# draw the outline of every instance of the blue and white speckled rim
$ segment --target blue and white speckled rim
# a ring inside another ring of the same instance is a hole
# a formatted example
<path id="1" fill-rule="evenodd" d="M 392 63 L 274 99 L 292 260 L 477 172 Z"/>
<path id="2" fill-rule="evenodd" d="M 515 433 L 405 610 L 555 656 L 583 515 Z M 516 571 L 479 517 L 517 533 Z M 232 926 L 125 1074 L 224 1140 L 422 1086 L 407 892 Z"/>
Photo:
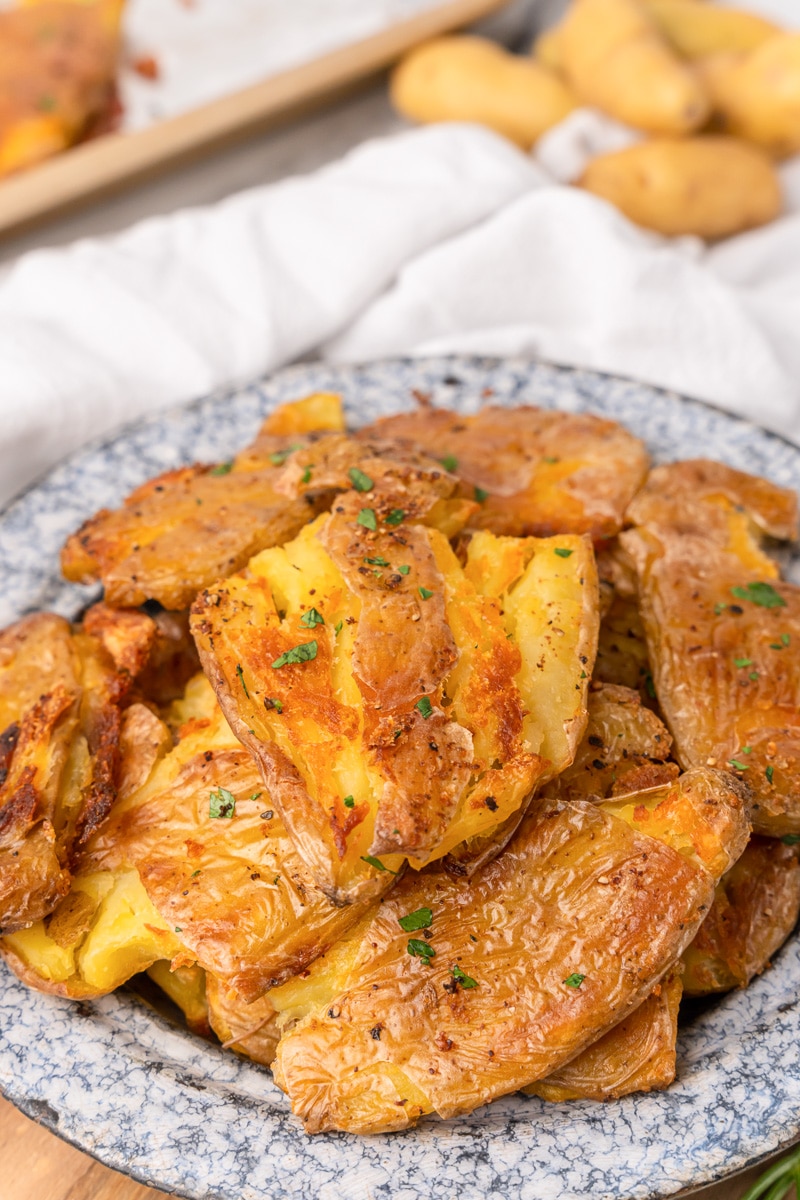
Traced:
<path id="1" fill-rule="evenodd" d="M 800 1137 L 800 939 L 794 938 L 747 991 L 727 996 L 692 1022 L 680 1038 L 678 1080 L 668 1091 L 602 1104 L 547 1105 L 535 1098 L 508 1097 L 467 1117 L 444 1123 L 432 1119 L 404 1134 L 360 1139 L 337 1133 L 306 1139 L 266 1071 L 196 1039 L 152 1012 L 126 990 L 92 1004 L 74 1004 L 31 992 L 0 968 L 0 1090 L 18 1107 L 101 1161 L 144 1182 L 195 1200 L 308 1200 L 568 1200 L 643 1200 L 701 1186 L 743 1169 Z M 353 424 L 409 406 L 414 388 L 467 413 L 489 396 L 495 404 L 530 402 L 567 411 L 590 410 L 619 419 L 645 440 L 660 461 L 705 454 L 800 489 L 800 451 L 773 434 L 695 402 L 632 381 L 520 361 L 442 359 L 394 361 L 355 367 L 301 365 L 256 385 L 156 416 L 74 456 L 19 498 L 0 517 L 0 624 L 42 606 L 74 615 L 90 594 L 58 579 L 58 551 L 66 535 L 101 505 L 113 505 L 145 478 L 183 462 L 224 458 L 244 444 L 273 405 L 317 389 L 342 391 Z"/>

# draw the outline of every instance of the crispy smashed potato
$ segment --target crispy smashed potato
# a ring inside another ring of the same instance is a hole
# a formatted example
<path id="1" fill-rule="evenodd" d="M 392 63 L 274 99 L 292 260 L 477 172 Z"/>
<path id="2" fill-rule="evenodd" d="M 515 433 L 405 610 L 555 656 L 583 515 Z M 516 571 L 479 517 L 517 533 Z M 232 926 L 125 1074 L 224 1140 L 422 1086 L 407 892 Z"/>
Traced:
<path id="1" fill-rule="evenodd" d="M 694 940 L 684 954 L 685 973 L 683 982 L 688 995 L 702 995 L 746 986 L 754 976 L 761 973 L 794 928 L 800 913 L 800 866 L 797 850 L 772 839 L 754 837 L 738 860 L 719 882 L 713 904 Z"/>
<path id="2" fill-rule="evenodd" d="M 634 1012 L 571 1061 L 549 1076 L 523 1089 L 526 1094 L 536 1095 L 550 1102 L 560 1102 L 577 1099 L 608 1100 L 639 1092 L 664 1089 L 673 1081 L 675 1076 L 678 1011 L 683 989 L 680 972 L 672 970 Z"/>
<path id="3" fill-rule="evenodd" d="M 675 757 L 684 768 L 708 763 L 740 774 L 752 790 L 754 830 L 774 836 L 800 832 L 800 658 L 800 590 L 778 578 L 778 566 L 762 549 L 763 535 L 788 539 L 796 536 L 796 498 L 793 493 L 722 465 L 700 460 L 656 468 L 627 513 L 635 527 L 621 535 L 622 544 L 636 567 L 641 608 L 656 694 L 674 740 Z"/>
<path id="4" fill-rule="evenodd" d="M 140 486 L 117 511 L 101 510 L 70 538 L 62 551 L 62 573 L 75 582 L 103 581 L 106 602 L 118 606 L 135 606 L 154 599 L 171 611 L 188 608 L 201 588 L 243 567 L 254 553 L 292 538 L 326 501 L 314 493 L 306 499 L 289 500 L 274 489 L 288 454 L 311 439 L 344 428 L 339 396 L 319 394 L 280 408 L 268 418 L 252 445 L 229 462 L 213 466 L 199 465 L 177 468 Z"/>
<path id="5" fill-rule="evenodd" d="M 415 411 L 384 418 L 361 431 L 361 435 L 394 438 L 412 441 L 440 459 L 461 481 L 460 494 L 480 502 L 469 527 L 512 536 L 549 536 L 561 533 L 589 533 L 594 539 L 610 537 L 619 531 L 626 506 L 643 481 L 649 461 L 645 445 L 617 423 L 586 413 L 570 414 L 524 406 L 509 409 L 486 405 L 474 417 L 424 405 Z"/>
<path id="6" fill-rule="evenodd" d="M 307 977 L 272 992 L 271 999 L 286 1021 L 297 1020 L 280 1041 L 273 1073 L 309 1132 L 331 1129 L 365 1133 L 405 1128 L 430 1111 L 447 1118 L 550 1075 L 625 1017 L 646 998 L 692 938 L 712 900 L 716 877 L 705 865 L 728 864 L 738 851 L 749 827 L 740 795 L 719 775 L 696 786 L 698 804 L 707 803 L 718 813 L 698 851 L 694 827 L 696 804 L 673 805 L 669 820 L 652 818 L 653 833 L 669 839 L 669 845 L 589 802 L 536 804 L 503 855 L 466 882 L 439 868 L 404 877 L 376 911 L 330 954 L 314 963 Z M 407 929 L 421 934 L 409 941 Z"/>
<path id="7" fill-rule="evenodd" d="M 158 960 L 148 967 L 146 974 L 169 998 L 183 1013 L 188 1028 L 199 1036 L 209 1038 L 213 1035 L 209 1019 L 209 1006 L 206 994 L 206 974 L 198 965 L 186 966 L 177 966 L 173 969 L 169 960 Z"/>

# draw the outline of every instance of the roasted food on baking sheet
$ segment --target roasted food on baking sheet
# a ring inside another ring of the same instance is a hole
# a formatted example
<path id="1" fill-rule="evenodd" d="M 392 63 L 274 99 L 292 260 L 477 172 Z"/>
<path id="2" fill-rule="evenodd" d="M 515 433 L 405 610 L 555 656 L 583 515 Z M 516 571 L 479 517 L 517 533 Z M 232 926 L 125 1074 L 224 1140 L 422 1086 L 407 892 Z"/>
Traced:
<path id="1" fill-rule="evenodd" d="M 116 99 L 115 82 L 120 38 L 119 34 L 122 0 L 97 0 L 91 3 L 62 2 L 58 0 L 39 1 L 0 11 L 0 177 L 32 165 L 64 149 L 109 123 Z"/>
<path id="2" fill-rule="evenodd" d="M 101 510 L 70 537 L 62 552 L 62 571 L 69 580 L 86 583 L 99 579 L 104 584 L 106 601 L 117 606 L 135 606 L 154 599 L 170 610 L 187 609 L 203 587 L 242 568 L 254 553 L 290 539 L 326 504 L 316 492 L 303 499 L 290 499 L 275 490 L 275 484 L 290 453 L 315 437 L 343 429 L 341 401 L 337 395 L 321 393 L 278 408 L 267 419 L 252 445 L 225 464 L 184 466 L 152 479 L 133 492 L 118 511 Z"/>
<path id="3" fill-rule="evenodd" d="M 65 619 L 47 612 L 27 617 L 0 633 L 0 929 L 7 933 L 22 929 L 50 913 L 69 891 L 71 877 L 80 862 L 89 838 L 107 816 L 116 796 L 122 712 L 138 674 L 146 664 L 157 633 L 152 619 L 141 613 L 115 612 L 100 605 L 88 611 L 82 628 L 73 629 Z"/>
<path id="4" fill-rule="evenodd" d="M 667 1087 L 675 1078 L 678 1011 L 682 994 L 680 966 L 668 974 L 630 1015 L 571 1061 L 549 1076 L 523 1089 L 526 1093 L 553 1102 L 581 1099 L 605 1100 Z"/>
<path id="5" fill-rule="evenodd" d="M 407 873 L 374 913 L 300 979 L 275 990 L 270 998 L 285 1022 L 296 1021 L 279 1043 L 273 1073 L 309 1132 L 333 1129 L 364 1133 L 406 1128 L 426 1113 L 454 1116 L 551 1074 L 632 1012 L 671 968 L 694 935 L 712 900 L 716 879 L 740 854 L 750 829 L 741 785 L 732 776 L 708 770 L 691 772 L 671 785 L 603 806 L 588 802 L 537 801 L 503 854 L 467 881 L 437 866 L 421 874 Z"/>
<path id="6" fill-rule="evenodd" d="M 683 768 L 709 763 L 741 774 L 754 793 L 753 820 L 755 831 L 775 837 L 800 831 L 800 589 L 780 580 L 777 563 L 763 550 L 764 538 L 794 539 L 797 531 L 797 501 L 794 493 L 720 464 L 699 460 L 656 468 L 630 507 L 627 519 L 635 526 L 619 539 L 637 571 L 639 599 L 657 699 L 674 739 L 674 755 Z"/>
<path id="7" fill-rule="evenodd" d="M 470 527 L 513 536 L 548 536 L 561 533 L 588 533 L 595 539 L 611 537 L 620 530 L 625 508 L 644 479 L 650 459 L 642 442 L 615 422 L 585 413 L 572 414 L 523 406 L 512 408 L 484 406 L 473 417 L 423 404 L 414 411 L 382 419 L 360 431 L 359 436 L 410 440 L 441 460 L 461 481 L 460 494 L 480 503 L 470 520 Z"/>
<path id="8" fill-rule="evenodd" d="M 193 629 L 204 668 L 233 730 L 258 760 L 274 802 L 299 853 L 321 888 L 340 903 L 384 891 L 386 875 L 399 871 L 406 856 L 418 867 L 474 838 L 480 840 L 520 812 L 538 783 L 570 763 L 586 722 L 585 702 L 597 638 L 597 581 L 591 546 L 587 538 L 503 539 L 485 531 L 471 540 L 462 566 L 441 530 L 419 522 L 432 518 L 435 508 L 420 512 L 421 480 L 407 486 L 394 474 L 379 486 L 362 468 L 350 468 L 351 488 L 338 496 L 332 513 L 307 526 L 294 541 L 253 558 L 245 571 L 202 593 L 193 608 Z M 425 487 L 439 498 L 439 480 L 428 477 Z"/>
<path id="9" fill-rule="evenodd" d="M 760 974 L 792 931 L 800 914 L 800 864 L 797 850 L 776 840 L 756 836 L 752 839 L 741 857 L 722 878 L 717 886 L 714 902 L 695 938 L 684 954 L 685 973 L 684 983 L 687 994 L 700 995 L 746 986 L 755 975 Z"/>

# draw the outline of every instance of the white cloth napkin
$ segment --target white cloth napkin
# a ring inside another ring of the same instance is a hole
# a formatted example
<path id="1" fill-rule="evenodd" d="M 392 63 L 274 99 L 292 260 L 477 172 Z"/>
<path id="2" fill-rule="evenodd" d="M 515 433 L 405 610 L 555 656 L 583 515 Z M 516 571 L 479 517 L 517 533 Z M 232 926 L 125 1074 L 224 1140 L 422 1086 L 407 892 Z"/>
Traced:
<path id="1" fill-rule="evenodd" d="M 800 442 L 800 161 L 784 167 L 788 214 L 767 227 L 709 248 L 693 239 L 667 240 L 640 230 L 605 203 L 559 181 L 572 179 L 587 153 L 631 136 L 595 114 L 581 111 L 548 136 L 535 161 L 484 129 L 466 125 L 436 126 L 365 144 L 340 162 L 313 175 L 237 195 L 217 206 L 148 221 L 107 241 L 86 240 L 66 249 L 35 252 L 19 260 L 0 283 L 0 501 L 80 444 L 144 413 L 250 378 L 315 350 L 334 360 L 448 352 L 522 354 L 639 377 L 748 415 Z"/>

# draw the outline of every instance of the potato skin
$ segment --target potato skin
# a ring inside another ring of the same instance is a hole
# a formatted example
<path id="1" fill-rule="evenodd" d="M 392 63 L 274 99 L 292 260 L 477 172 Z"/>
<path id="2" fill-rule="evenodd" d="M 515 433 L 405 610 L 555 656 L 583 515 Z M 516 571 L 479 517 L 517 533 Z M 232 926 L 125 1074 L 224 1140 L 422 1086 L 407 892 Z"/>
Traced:
<path id="1" fill-rule="evenodd" d="M 728 132 L 757 144 L 778 158 L 788 157 L 800 150 L 800 33 L 777 33 L 748 54 L 711 56 L 703 65 L 703 79 L 712 98 L 715 111 Z"/>
<path id="2" fill-rule="evenodd" d="M 723 238 L 767 223 L 779 215 L 783 204 L 779 179 L 767 156 L 756 148 L 734 138 L 706 137 L 690 139 L 660 138 L 598 157 L 588 164 L 577 185 L 610 202 L 635 223 L 668 236 L 692 235 L 708 239 Z"/>
<path id="3" fill-rule="evenodd" d="M 560 46 L 566 76 L 579 98 L 625 123 L 653 134 L 684 135 L 700 127 L 708 117 L 710 104 L 693 70 L 680 61 L 659 33 L 657 25 L 634 0 L 575 0 L 560 26 Z"/>
<path id="4" fill-rule="evenodd" d="M 530 148 L 544 132 L 564 118 L 575 106 L 575 101 L 565 84 L 545 67 L 528 59 L 512 55 L 494 43 L 479 37 L 454 36 L 436 39 L 412 50 L 392 73 L 390 95 L 395 108 L 406 117 L 424 123 L 440 121 L 472 121 L 486 125 L 526 149 Z"/>
<path id="5" fill-rule="evenodd" d="M 591 803 L 536 806 L 502 856 L 467 882 L 435 867 L 420 875 L 407 874 L 382 904 L 372 921 L 353 935 L 357 945 L 344 971 L 335 972 L 330 995 L 281 1039 L 273 1072 L 310 1133 L 331 1128 L 363 1133 L 405 1128 L 431 1110 L 445 1117 L 467 1112 L 495 1097 L 517 1089 L 558 1069 L 643 1001 L 692 937 L 713 894 L 713 876 L 659 841 L 640 834 Z M 433 911 L 429 941 L 437 953 L 429 964 L 410 956 L 399 918 L 426 906 Z M 451 973 L 457 966 L 477 984 L 465 989 Z M 318 960 L 309 979 L 325 974 L 325 960 Z M 579 987 L 565 985 L 574 972 L 585 976 Z M 280 991 L 271 997 L 280 1010 Z"/>
<path id="6" fill-rule="evenodd" d="M 692 943 L 684 953 L 686 994 L 698 996 L 745 986 L 769 965 L 769 961 L 793 930 L 800 913 L 800 863 L 796 849 L 775 840 L 755 836 L 741 857 L 719 882 L 712 907 Z"/>
<path id="7" fill-rule="evenodd" d="M 656 22 L 661 32 L 678 54 L 687 59 L 697 59 L 711 54 L 750 51 L 781 31 L 779 27 L 764 18 L 752 13 L 716 4 L 699 3 L 695 0 L 647 0 L 647 9 Z"/>

